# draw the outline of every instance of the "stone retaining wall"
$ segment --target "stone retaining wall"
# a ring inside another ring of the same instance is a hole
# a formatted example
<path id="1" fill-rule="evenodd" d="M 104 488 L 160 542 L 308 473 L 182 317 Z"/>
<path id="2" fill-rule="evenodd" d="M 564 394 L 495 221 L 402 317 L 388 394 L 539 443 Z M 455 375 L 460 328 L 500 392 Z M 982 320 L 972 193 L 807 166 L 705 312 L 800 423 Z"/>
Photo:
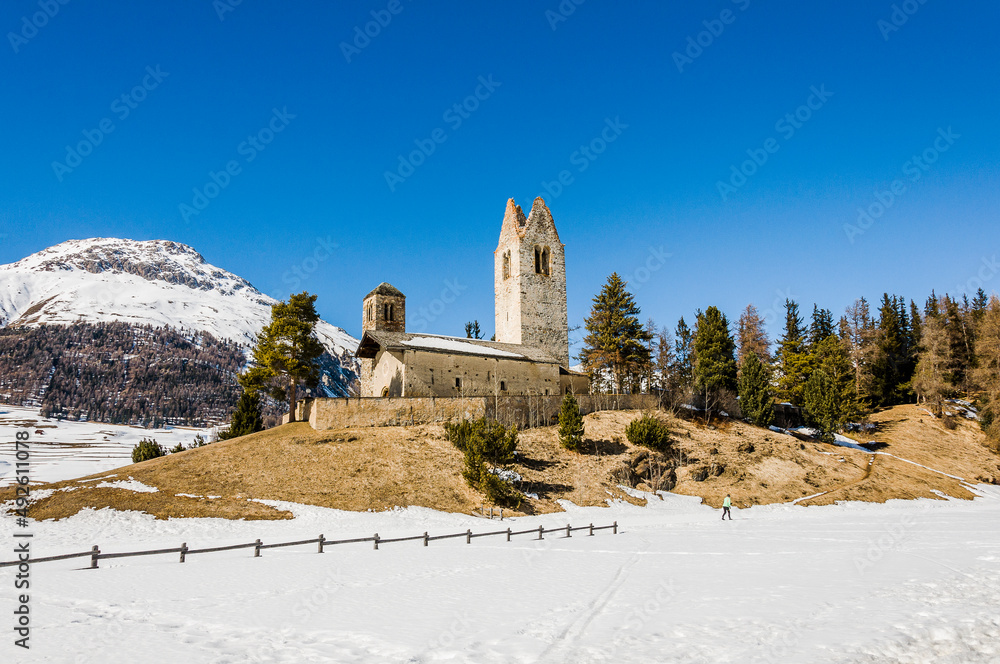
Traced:
<path id="1" fill-rule="evenodd" d="M 507 424 L 515 424 L 523 428 L 556 424 L 562 400 L 562 396 L 509 396 L 505 397 L 427 397 L 319 398 L 302 400 L 297 403 L 296 416 L 297 421 L 307 421 L 317 430 L 338 428 L 411 425 L 465 419 L 473 419 L 486 416 Z M 660 400 L 654 395 L 582 395 L 576 396 L 582 415 L 602 410 L 647 410 L 657 408 Z M 286 414 L 282 422 L 289 420 Z"/>

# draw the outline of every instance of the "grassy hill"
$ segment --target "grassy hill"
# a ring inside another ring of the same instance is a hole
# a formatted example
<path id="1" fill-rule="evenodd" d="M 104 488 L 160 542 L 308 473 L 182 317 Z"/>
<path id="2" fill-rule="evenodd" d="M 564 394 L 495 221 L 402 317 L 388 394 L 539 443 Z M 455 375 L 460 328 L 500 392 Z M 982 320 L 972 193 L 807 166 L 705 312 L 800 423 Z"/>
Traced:
<path id="1" fill-rule="evenodd" d="M 88 507 L 144 511 L 161 518 L 187 516 L 262 519 L 290 519 L 291 513 L 256 501 L 286 501 L 355 511 L 378 510 L 411 505 L 467 513 L 480 507 L 483 500 L 461 480 L 461 454 L 446 440 L 441 425 L 313 431 L 306 423 L 295 423 L 88 477 L 36 487 L 40 499 L 31 506 L 31 515 L 36 519 L 63 518 Z M 676 493 L 698 496 L 716 507 L 729 492 L 737 506 L 794 501 L 816 505 L 842 500 L 883 501 L 894 498 L 938 497 L 973 498 L 963 482 L 1000 482 L 1000 457 L 988 448 L 976 422 L 963 421 L 952 431 L 917 406 L 900 406 L 873 415 L 879 430 L 863 439 L 881 443 L 877 454 L 810 441 L 732 421 L 718 420 L 712 426 L 667 416 L 675 441 Z M 616 486 L 624 467 L 634 467 L 641 451 L 629 445 L 623 430 L 638 412 L 604 411 L 586 416 L 587 453 L 566 452 L 559 446 L 555 427 L 527 430 L 520 436 L 522 490 L 538 496 L 522 503 L 519 513 L 560 512 L 559 499 L 582 505 L 604 505 L 610 497 L 640 503 L 644 500 Z M 159 489 L 153 493 L 99 485 L 131 480 Z M 13 489 L 0 490 L 0 501 L 12 500 Z"/>

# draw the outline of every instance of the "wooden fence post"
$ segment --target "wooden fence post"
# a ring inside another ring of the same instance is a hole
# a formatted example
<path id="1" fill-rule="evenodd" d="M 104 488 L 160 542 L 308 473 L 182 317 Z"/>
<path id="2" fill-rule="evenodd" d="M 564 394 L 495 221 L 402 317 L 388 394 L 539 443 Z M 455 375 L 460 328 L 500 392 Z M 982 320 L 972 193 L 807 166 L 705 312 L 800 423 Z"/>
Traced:
<path id="1" fill-rule="evenodd" d="M 566 537 L 569 538 L 572 536 L 571 533 L 571 525 L 569 524 L 567 524 L 566 529 Z"/>
<path id="2" fill-rule="evenodd" d="M 261 540 L 258 538 L 255 542 L 254 553 L 254 557 L 260 557 L 261 544 Z"/>
<path id="3" fill-rule="evenodd" d="M 618 526 L 617 522 L 616 520 L 613 524 L 613 534 L 617 534 Z"/>
<path id="4" fill-rule="evenodd" d="M 592 523 L 589 526 L 589 536 L 594 536 L 594 527 Z"/>
<path id="5" fill-rule="evenodd" d="M 379 548 L 379 537 L 378 533 L 375 533 L 374 538 L 374 550 L 378 550 Z"/>
<path id="6" fill-rule="evenodd" d="M 423 538 L 423 546 L 427 547 L 429 542 L 428 535 L 429 534 L 425 531 Z"/>
<path id="7" fill-rule="evenodd" d="M 502 522 L 503 518 L 503 509 L 501 506 L 499 509 L 499 518 Z"/>
<path id="8" fill-rule="evenodd" d="M 507 543 L 511 541 L 511 530 L 509 527 L 506 532 L 507 539 Z"/>
<path id="9" fill-rule="evenodd" d="M 543 538 L 544 528 L 541 524 L 538 529 L 538 540 L 542 540 Z"/>
<path id="10" fill-rule="evenodd" d="M 318 553 L 322 554 L 323 552 L 324 554 L 324 546 L 325 538 L 323 534 L 320 534 L 318 540 Z"/>
<path id="11" fill-rule="evenodd" d="M 185 563 L 186 553 L 188 549 L 186 543 L 182 543 L 179 560 L 180 563 Z"/>
<path id="12" fill-rule="evenodd" d="M 94 569 L 98 568 L 98 560 L 97 556 L 101 553 L 98 545 L 93 545 L 92 550 L 91 557 L 91 561 L 90 568 Z"/>
<path id="13" fill-rule="evenodd" d="M 471 529 L 468 529 L 466 534 L 467 544 L 471 544 L 471 539 L 472 533 Z"/>

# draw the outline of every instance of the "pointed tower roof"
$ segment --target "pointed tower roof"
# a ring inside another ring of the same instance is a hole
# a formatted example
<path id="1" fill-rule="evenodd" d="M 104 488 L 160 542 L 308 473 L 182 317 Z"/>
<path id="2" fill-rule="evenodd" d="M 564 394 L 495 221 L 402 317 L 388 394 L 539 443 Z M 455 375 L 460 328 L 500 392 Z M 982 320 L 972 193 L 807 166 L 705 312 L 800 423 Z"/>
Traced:
<path id="1" fill-rule="evenodd" d="M 385 295 L 399 297 L 406 297 L 403 293 L 391 285 L 386 282 L 382 282 L 365 297 L 366 300 L 376 294 L 381 295 Z"/>
<path id="2" fill-rule="evenodd" d="M 523 235 L 527 222 L 527 220 L 520 206 L 516 204 L 513 198 L 508 198 L 500 234 L 500 241 L 502 245 L 504 237 L 518 237 Z"/>
<path id="3" fill-rule="evenodd" d="M 542 225 L 551 229 L 558 240 L 558 235 L 552 215 L 543 198 L 537 197 L 533 202 L 528 218 L 527 223 L 531 226 Z"/>

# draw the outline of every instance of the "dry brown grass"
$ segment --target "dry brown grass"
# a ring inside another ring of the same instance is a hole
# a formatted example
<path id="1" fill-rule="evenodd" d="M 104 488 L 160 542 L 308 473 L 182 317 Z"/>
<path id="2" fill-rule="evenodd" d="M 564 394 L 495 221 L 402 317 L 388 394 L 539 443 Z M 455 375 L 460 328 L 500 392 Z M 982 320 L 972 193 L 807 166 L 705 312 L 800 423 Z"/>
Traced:
<path id="1" fill-rule="evenodd" d="M 357 511 L 413 505 L 466 514 L 482 506 L 482 497 L 467 487 L 461 477 L 462 456 L 445 438 L 441 425 L 313 431 L 306 423 L 297 423 L 91 476 L 122 480 L 131 477 L 160 491 L 156 493 L 139 493 L 121 489 L 97 488 L 75 479 L 38 488 L 79 487 L 71 491 L 58 491 L 32 505 L 31 514 L 38 519 L 64 518 L 86 507 L 144 511 L 159 518 L 191 516 L 257 519 L 289 519 L 291 514 L 251 500 L 277 500 Z M 973 497 L 959 481 L 893 458 L 868 453 L 795 438 L 733 421 L 715 421 L 715 426 L 664 416 L 674 433 L 677 474 L 675 493 L 702 497 L 708 505 L 718 506 L 727 492 L 739 506 L 790 501 L 825 492 L 807 504 L 826 504 L 839 500 L 884 501 L 891 498 L 934 497 L 933 489 L 961 499 Z M 621 491 L 608 476 L 637 450 L 625 438 L 624 429 L 639 412 L 605 411 L 585 417 L 587 446 L 582 454 L 560 448 L 555 426 L 523 431 L 519 443 L 523 490 L 538 494 L 538 499 L 526 499 L 518 513 L 544 513 L 562 510 L 556 501 L 564 499 L 579 505 L 605 505 L 609 497 L 643 503 Z M 881 428 L 870 438 L 887 444 L 882 451 L 973 481 L 995 481 L 1000 475 L 1000 457 L 988 449 L 976 423 L 963 421 L 951 432 L 915 406 L 899 406 L 871 417 Z M 221 496 L 215 499 L 181 497 L 178 493 Z M 13 489 L 0 490 L 1 501 L 13 499 Z M 696 481 L 700 469 L 714 470 L 704 481 Z"/>

